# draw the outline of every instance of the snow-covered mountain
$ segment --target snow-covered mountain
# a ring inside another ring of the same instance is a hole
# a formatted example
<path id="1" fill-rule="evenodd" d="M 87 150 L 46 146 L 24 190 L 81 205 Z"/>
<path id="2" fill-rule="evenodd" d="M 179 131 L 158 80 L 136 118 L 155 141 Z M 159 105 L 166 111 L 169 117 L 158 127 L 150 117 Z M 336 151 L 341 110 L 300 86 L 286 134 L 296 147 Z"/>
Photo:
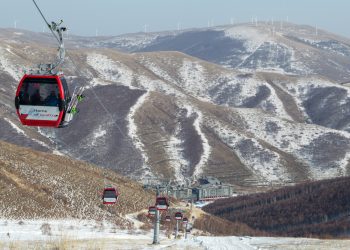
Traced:
<path id="1" fill-rule="evenodd" d="M 55 49 L 48 44 L 42 45 L 40 39 L 48 35 L 6 30 L 1 30 L 0 61 L 0 139 L 41 150 L 55 152 L 110 168 L 138 180 L 153 177 L 171 179 L 184 184 L 187 179 L 205 175 L 212 175 L 245 189 L 262 185 L 281 185 L 309 179 L 318 179 L 348 175 L 350 152 L 350 94 L 348 86 L 338 84 L 348 79 L 349 47 L 346 39 L 319 31 L 318 36 L 312 35 L 308 26 L 283 25 L 283 29 L 260 23 L 257 27 L 249 25 L 238 25 L 208 29 L 150 34 L 134 34 L 116 37 L 86 38 L 70 37 L 68 41 L 69 49 L 64 69 L 71 86 L 82 85 L 86 87 L 86 100 L 79 105 L 80 112 L 69 127 L 62 129 L 39 129 L 20 126 L 16 116 L 13 103 L 16 85 L 22 74 L 19 69 L 28 68 L 33 64 L 54 56 Z M 159 50 L 179 50 L 174 52 Z"/>
<path id="2" fill-rule="evenodd" d="M 241 24 L 199 29 L 193 29 L 169 32 L 147 33 L 128 34 L 115 37 L 93 38 L 81 38 L 71 41 L 71 45 L 78 47 L 107 48 L 112 48 L 127 52 L 179 51 L 192 56 L 230 68 L 251 72 L 260 71 L 296 75 L 320 75 L 338 82 L 346 82 L 350 80 L 349 75 L 350 39 L 338 36 L 322 30 L 317 30 L 313 27 L 296 25 L 289 23 L 270 23 L 260 22 L 256 24 Z"/>

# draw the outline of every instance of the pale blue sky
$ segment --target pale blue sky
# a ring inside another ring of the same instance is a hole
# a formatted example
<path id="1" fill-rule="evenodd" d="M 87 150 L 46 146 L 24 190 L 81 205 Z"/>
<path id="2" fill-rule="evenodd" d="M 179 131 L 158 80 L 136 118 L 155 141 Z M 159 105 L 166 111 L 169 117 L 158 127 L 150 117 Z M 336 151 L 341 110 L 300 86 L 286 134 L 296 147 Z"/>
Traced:
<path id="1" fill-rule="evenodd" d="M 207 27 L 209 21 L 215 25 L 228 24 L 232 18 L 237 22 L 249 22 L 253 16 L 261 20 L 288 20 L 294 23 L 312 25 L 350 38 L 350 0 L 344 0 L 55 0 L 36 0 L 49 21 L 63 19 L 70 32 L 76 34 L 94 36 L 97 29 L 99 35 L 115 35 L 143 31 L 146 23 L 148 31 L 175 30 L 180 23 L 181 28 Z M 16 20 L 17 27 L 37 31 L 42 31 L 44 25 L 31 0 L 0 0 L 0 28 L 14 27 Z"/>

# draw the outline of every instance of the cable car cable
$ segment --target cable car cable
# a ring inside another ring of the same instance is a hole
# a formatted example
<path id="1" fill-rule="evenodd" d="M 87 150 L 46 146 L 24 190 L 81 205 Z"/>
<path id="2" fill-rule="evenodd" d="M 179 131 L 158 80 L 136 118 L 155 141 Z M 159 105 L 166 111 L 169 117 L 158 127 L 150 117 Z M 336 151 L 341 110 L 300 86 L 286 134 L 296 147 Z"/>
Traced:
<path id="1" fill-rule="evenodd" d="M 115 115 L 112 114 L 103 103 L 102 101 L 97 94 L 93 87 L 89 88 L 92 92 L 103 109 L 114 122 L 115 120 Z M 137 152 L 132 143 L 131 137 L 130 139 L 126 134 L 125 134 L 117 123 L 113 124 L 116 126 L 120 133 L 128 143 L 131 148 L 135 153 L 140 153 L 138 152 Z M 71 61 L 76 70 L 78 74 L 80 71 L 77 66 L 73 59 Z M 67 53 L 67 54 L 69 57 L 71 56 Z"/>
<path id="2" fill-rule="evenodd" d="M 62 28 L 58 27 L 63 23 L 62 19 L 61 22 L 57 24 L 53 21 L 50 25 L 39 7 L 35 1 L 36 0 L 32 0 L 34 4 L 44 21 L 46 23 L 52 34 L 55 37 L 59 44 L 59 51 L 58 60 L 55 64 L 51 64 L 50 74 L 55 68 L 56 68 L 63 63 L 65 55 L 65 51 L 62 32 L 66 30 L 66 28 L 60 27 Z M 91 90 L 101 106 L 104 110 L 109 116 L 112 120 L 115 120 L 113 115 L 112 114 L 106 107 L 101 100 L 93 88 L 91 88 Z M 132 150 L 136 153 L 138 153 L 132 142 L 131 138 L 128 138 L 117 123 L 115 123 L 115 125 L 118 129 L 120 133 L 128 143 Z M 75 68 L 77 73 L 80 71 L 74 61 L 75 60 L 71 60 L 72 63 Z M 106 186 L 106 173 L 104 169 L 103 171 L 104 183 Z M 57 34 L 55 32 L 56 30 Z M 141 156 L 142 158 L 142 153 Z"/>
<path id="3" fill-rule="evenodd" d="M 58 38 L 52 29 L 52 27 L 48 22 L 44 15 L 43 14 L 41 10 L 35 1 L 36 0 L 32 0 L 37 9 L 45 22 L 53 35 L 57 40 L 60 45 L 61 42 L 59 38 Z"/>
<path id="4" fill-rule="evenodd" d="M 65 55 L 65 50 L 64 45 L 63 36 L 62 32 L 66 31 L 66 27 L 61 27 L 59 26 L 63 23 L 62 19 L 59 23 L 51 22 L 51 26 L 48 22 L 35 0 L 32 0 L 35 6 L 54 37 L 55 37 L 58 42 L 59 46 L 58 51 L 57 61 L 49 66 L 46 70 L 47 72 L 52 74 L 56 68 L 60 66 L 64 61 Z M 43 70 L 42 69 L 39 65 L 39 71 Z"/>
<path id="5" fill-rule="evenodd" d="M 97 94 L 93 87 L 92 87 L 90 88 L 89 88 L 97 100 L 100 105 L 107 114 L 112 121 L 115 121 L 115 115 L 112 114 L 103 103 L 102 101 Z M 122 136 L 128 143 L 131 148 L 135 153 L 140 153 L 138 152 L 137 152 L 132 143 L 132 142 L 131 138 L 127 137 L 126 134 L 125 134 L 117 123 L 114 123 L 114 124 L 117 128 Z M 68 52 L 67 55 L 69 58 L 76 71 L 77 75 L 80 75 L 80 71 L 74 60 L 72 60 L 70 55 Z M 106 169 L 104 169 L 102 173 L 103 173 L 103 178 L 104 186 L 107 187 L 107 176 Z"/>

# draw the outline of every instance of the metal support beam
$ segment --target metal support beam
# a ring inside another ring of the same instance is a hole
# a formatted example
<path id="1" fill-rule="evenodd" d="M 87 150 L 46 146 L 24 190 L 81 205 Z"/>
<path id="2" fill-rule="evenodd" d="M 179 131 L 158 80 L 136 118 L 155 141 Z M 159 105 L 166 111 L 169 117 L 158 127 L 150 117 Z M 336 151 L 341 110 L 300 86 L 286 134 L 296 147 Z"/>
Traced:
<path id="1" fill-rule="evenodd" d="M 155 216 L 154 231 L 153 243 L 151 244 L 157 244 L 161 243 L 159 241 L 159 235 L 160 219 L 160 213 L 158 209 L 157 208 Z M 157 186 L 156 197 L 156 199 L 159 195 L 159 186 Z"/>
<path id="2" fill-rule="evenodd" d="M 178 226 L 179 220 L 176 220 L 176 228 L 175 235 L 175 239 L 177 239 L 178 235 Z"/>
<path id="3" fill-rule="evenodd" d="M 151 244 L 157 244 L 161 243 L 159 241 L 159 235 L 160 219 L 160 214 L 159 210 L 156 210 L 155 218 L 154 231 L 153 243 Z"/>

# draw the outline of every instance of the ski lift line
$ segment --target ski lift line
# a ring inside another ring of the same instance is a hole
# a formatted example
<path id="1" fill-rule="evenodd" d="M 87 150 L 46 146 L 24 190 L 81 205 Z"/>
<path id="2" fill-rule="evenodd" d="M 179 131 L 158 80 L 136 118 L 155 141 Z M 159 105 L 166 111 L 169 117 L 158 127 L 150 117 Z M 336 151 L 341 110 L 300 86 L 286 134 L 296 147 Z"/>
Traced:
<path id="1" fill-rule="evenodd" d="M 97 99 L 99 103 L 103 108 L 108 115 L 109 115 L 111 119 L 114 119 L 114 117 L 111 113 L 106 107 L 96 93 L 92 87 L 91 90 L 92 91 L 94 95 Z M 118 129 L 120 133 L 129 143 L 132 147 L 133 150 L 135 150 L 133 146 L 130 142 L 131 142 L 131 139 L 127 137 L 120 127 L 116 122 L 115 125 Z M 136 150 L 135 153 L 137 153 Z"/>
<path id="2" fill-rule="evenodd" d="M 94 89 L 95 88 L 90 88 L 92 92 L 96 98 L 98 102 L 111 119 L 114 120 L 114 116 L 112 114 L 106 107 L 101 100 Z M 133 143 L 132 145 L 132 140 L 125 135 L 125 134 L 117 123 L 113 124 L 116 126 L 120 133 L 128 143 L 131 147 L 132 150 L 136 153 L 138 153 L 134 147 Z M 75 69 L 77 74 L 81 73 L 80 72 L 80 71 L 76 64 L 74 60 L 71 60 L 72 64 L 73 65 Z M 106 170 L 104 170 L 102 174 L 103 174 L 103 179 L 105 187 L 107 178 Z M 67 52 L 67 54 L 70 59 L 72 58 Z"/>
<path id="3" fill-rule="evenodd" d="M 116 120 L 115 119 L 113 115 L 106 107 L 103 103 L 101 99 L 99 97 L 94 89 L 95 88 L 90 88 L 92 92 L 96 98 L 98 102 L 104 110 L 109 116 L 112 120 Z M 135 153 L 138 153 L 134 147 L 130 138 L 128 138 L 117 123 L 115 123 L 115 125 L 118 129 L 120 133 L 128 142 L 132 149 Z M 80 71 L 77 66 L 73 59 L 71 61 L 72 63 L 77 72 L 81 72 Z M 70 59 L 71 57 L 67 52 L 67 56 L 68 55 Z"/>
<path id="4" fill-rule="evenodd" d="M 60 40 L 57 36 L 52 29 L 52 27 L 48 22 L 44 15 L 43 14 L 41 10 L 35 1 L 36 0 L 32 0 L 38 11 L 47 25 L 53 35 L 61 46 L 62 41 L 60 41 Z"/>

